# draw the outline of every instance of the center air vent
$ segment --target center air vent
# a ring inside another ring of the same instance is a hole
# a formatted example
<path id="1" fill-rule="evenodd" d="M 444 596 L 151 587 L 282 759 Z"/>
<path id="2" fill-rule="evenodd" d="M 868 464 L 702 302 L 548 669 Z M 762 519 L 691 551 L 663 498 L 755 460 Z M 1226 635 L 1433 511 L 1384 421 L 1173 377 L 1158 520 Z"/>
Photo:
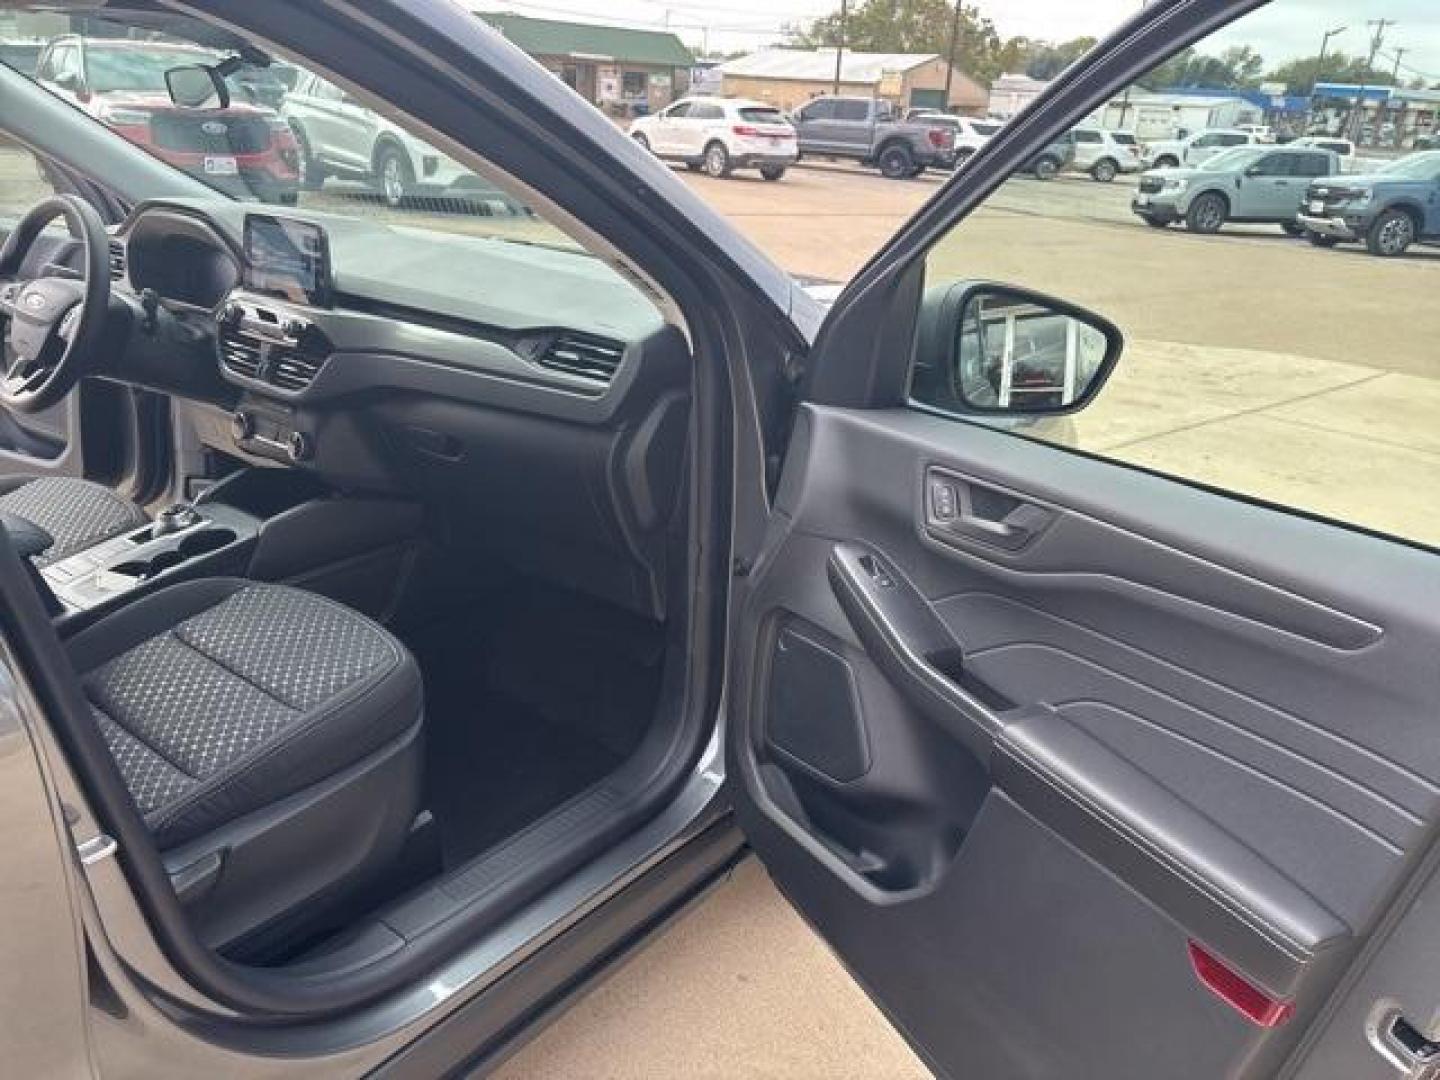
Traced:
<path id="1" fill-rule="evenodd" d="M 305 356 L 294 349 L 277 346 L 270 349 L 268 372 L 270 382 L 277 387 L 289 391 L 299 391 L 309 386 L 314 379 L 323 361 L 319 359 Z"/>
<path id="2" fill-rule="evenodd" d="M 262 363 L 262 347 L 259 339 L 249 334 L 232 331 L 222 335 L 220 343 L 222 361 L 227 369 L 238 375 L 249 378 L 258 378 Z"/>
<path id="3" fill-rule="evenodd" d="M 613 380 L 623 358 L 624 346 L 619 343 L 603 339 L 566 334 L 551 340 L 538 358 L 538 363 L 544 367 L 608 384 Z"/>
<path id="4" fill-rule="evenodd" d="M 122 242 L 117 239 L 110 239 L 109 244 L 109 271 L 112 281 L 120 281 L 125 277 L 126 269 L 126 249 Z"/>

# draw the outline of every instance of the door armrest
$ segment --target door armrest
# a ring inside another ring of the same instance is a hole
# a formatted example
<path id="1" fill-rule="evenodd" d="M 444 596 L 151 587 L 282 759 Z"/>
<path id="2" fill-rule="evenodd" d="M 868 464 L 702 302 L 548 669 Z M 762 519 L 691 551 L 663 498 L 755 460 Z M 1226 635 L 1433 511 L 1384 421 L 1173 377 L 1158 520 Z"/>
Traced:
<path id="1" fill-rule="evenodd" d="M 1283 998 L 1293 997 L 1303 977 L 1314 969 L 1317 960 L 1350 942 L 1351 929 L 1312 895 L 1228 831 L 1056 711 L 1028 709 L 1000 732 L 991 764 L 995 781 L 1017 804 L 1180 923 L 1193 938 L 1208 946 L 1267 990 Z"/>
<path id="2" fill-rule="evenodd" d="M 44 529 L 24 518 L 0 511 L 0 523 L 17 555 L 24 560 L 42 554 L 53 546 L 53 537 Z"/>

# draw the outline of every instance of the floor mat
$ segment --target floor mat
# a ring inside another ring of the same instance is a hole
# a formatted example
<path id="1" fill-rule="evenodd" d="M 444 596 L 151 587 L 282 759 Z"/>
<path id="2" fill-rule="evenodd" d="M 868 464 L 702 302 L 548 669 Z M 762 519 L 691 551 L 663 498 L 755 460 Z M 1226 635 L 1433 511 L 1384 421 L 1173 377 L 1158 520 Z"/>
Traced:
<path id="1" fill-rule="evenodd" d="M 437 820 L 444 863 L 450 867 L 479 853 L 614 771 L 638 745 L 654 714 L 661 664 L 661 628 L 581 597 L 550 590 L 516 589 L 469 604 L 464 612 L 400 633 L 415 654 L 425 681 L 429 807 Z"/>

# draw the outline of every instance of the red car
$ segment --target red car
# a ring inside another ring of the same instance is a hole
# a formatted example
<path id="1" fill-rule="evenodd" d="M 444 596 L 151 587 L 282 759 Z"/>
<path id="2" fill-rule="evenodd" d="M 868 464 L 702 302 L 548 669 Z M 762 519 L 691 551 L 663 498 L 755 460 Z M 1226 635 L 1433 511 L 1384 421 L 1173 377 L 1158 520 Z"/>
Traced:
<path id="1" fill-rule="evenodd" d="M 235 100 L 225 109 L 188 109 L 173 104 L 165 82 L 165 71 L 180 66 L 214 63 L 217 57 L 196 47 L 164 42 L 65 35 L 50 42 L 37 61 L 36 80 L 166 162 L 197 177 L 213 187 L 240 197 L 254 195 L 267 202 L 295 204 L 299 188 L 299 147 L 288 124 L 272 109 Z"/>

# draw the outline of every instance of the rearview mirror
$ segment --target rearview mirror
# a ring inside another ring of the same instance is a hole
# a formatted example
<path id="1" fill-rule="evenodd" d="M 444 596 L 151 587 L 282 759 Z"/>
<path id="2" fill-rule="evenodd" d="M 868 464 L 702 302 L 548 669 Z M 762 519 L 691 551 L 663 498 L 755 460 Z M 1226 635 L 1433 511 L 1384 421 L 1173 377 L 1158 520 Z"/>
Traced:
<path id="1" fill-rule="evenodd" d="M 958 286 L 959 294 L 946 306 L 956 314 L 949 390 L 962 411 L 1009 416 L 1057 415 L 1082 410 L 1101 389 L 1113 371 L 1123 347 L 1123 334 L 1108 320 L 1064 302 L 1010 286 L 983 284 Z"/>
<path id="2" fill-rule="evenodd" d="M 224 79 L 214 68 L 204 65 L 188 65 L 169 69 L 165 73 L 166 84 L 172 102 L 182 108 L 196 109 L 205 108 L 227 109 L 230 104 L 229 89 Z"/>

